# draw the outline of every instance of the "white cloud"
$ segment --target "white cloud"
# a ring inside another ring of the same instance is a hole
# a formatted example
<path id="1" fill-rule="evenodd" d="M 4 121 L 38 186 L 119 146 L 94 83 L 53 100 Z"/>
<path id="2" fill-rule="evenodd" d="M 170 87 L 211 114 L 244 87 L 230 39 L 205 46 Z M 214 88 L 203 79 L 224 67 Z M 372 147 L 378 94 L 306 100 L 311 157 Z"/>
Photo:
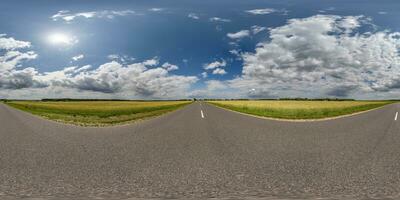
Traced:
<path id="1" fill-rule="evenodd" d="M 208 19 L 212 22 L 231 22 L 231 20 L 230 19 L 226 19 L 217 17 L 213 17 Z"/>
<path id="2" fill-rule="evenodd" d="M 15 39 L 11 37 L 5 38 L 6 34 L 1 34 L 0 37 L 0 49 L 10 50 L 13 49 L 23 48 L 27 48 L 31 46 L 31 43 L 26 41 L 22 41 L 16 40 Z"/>
<path id="3" fill-rule="evenodd" d="M 16 50 L 10 50 L 12 51 L 7 51 L 2 55 L 0 55 L 0 72 L 6 70 L 11 70 L 15 68 L 20 66 L 21 62 L 34 59 L 38 56 L 37 55 L 34 51 L 21 52 Z"/>
<path id="4" fill-rule="evenodd" d="M 83 59 L 84 57 L 84 55 L 82 54 L 78 54 L 80 55 L 74 56 L 71 58 L 73 61 L 77 61 Z"/>
<path id="5" fill-rule="evenodd" d="M 249 37 L 250 35 L 250 31 L 248 30 L 243 30 L 233 33 L 228 33 L 227 36 L 232 39 L 241 39 L 245 37 Z"/>
<path id="6" fill-rule="evenodd" d="M 106 57 L 110 60 L 112 60 L 117 61 L 125 64 L 128 63 L 132 62 L 136 60 L 135 58 L 127 55 L 111 54 Z"/>
<path id="7" fill-rule="evenodd" d="M 307 18 L 289 20 L 288 24 L 270 30 L 270 36 L 271 40 L 258 44 L 255 53 L 249 53 L 241 54 L 244 64 L 241 76 L 230 81 L 230 86 L 241 90 L 245 95 L 256 97 L 279 96 L 296 96 L 319 97 L 328 95 L 341 97 L 354 96 L 365 96 L 369 93 L 377 95 L 381 92 L 399 93 L 400 87 L 400 57 L 398 53 L 400 46 L 400 32 L 391 33 L 387 31 L 373 32 L 359 32 L 359 27 L 369 25 L 369 20 L 361 16 L 351 16 L 345 17 L 330 15 L 318 15 Z"/>
<path id="8" fill-rule="evenodd" d="M 165 67 L 173 67 L 173 65 L 165 64 L 162 67 L 148 68 L 154 66 L 154 60 L 148 60 L 140 63 L 135 63 L 127 65 L 123 65 L 115 61 L 103 64 L 96 69 L 77 73 L 55 72 L 45 74 L 43 78 L 51 81 L 52 85 L 61 87 L 77 89 L 83 91 L 91 91 L 105 93 L 129 93 L 134 96 L 143 97 L 168 98 L 178 96 L 182 96 L 192 83 L 196 82 L 198 79 L 193 76 L 185 76 L 171 75 Z"/>
<path id="9" fill-rule="evenodd" d="M 223 75 L 227 73 L 224 69 L 220 68 L 217 68 L 213 70 L 212 74 L 221 75 Z"/>
<path id="10" fill-rule="evenodd" d="M 119 59 L 121 57 L 117 54 L 111 54 L 107 56 L 108 59 L 113 60 Z"/>
<path id="11" fill-rule="evenodd" d="M 197 14 L 193 13 L 189 13 L 188 16 L 188 17 L 196 20 L 200 19 L 200 18 Z"/>
<path id="12" fill-rule="evenodd" d="M 2 71 L 0 74 L 0 90 L 3 89 L 17 89 L 26 88 L 41 87 L 45 87 L 46 85 L 45 84 L 41 84 L 39 81 L 35 80 L 35 76 L 39 73 L 33 68 L 29 67 L 21 70 L 12 70 Z"/>
<path id="13" fill-rule="evenodd" d="M 212 74 L 219 75 L 227 74 L 226 73 L 226 71 L 221 67 L 225 67 L 227 65 L 226 61 L 222 59 L 222 61 L 215 61 L 204 65 L 203 68 L 206 70 L 212 70 Z M 205 71 L 203 76 L 205 78 L 204 76 L 207 76 L 207 74 Z"/>
<path id="14" fill-rule="evenodd" d="M 210 80 L 205 82 L 207 86 L 207 89 L 212 91 L 219 90 L 223 90 L 228 88 L 228 87 L 224 82 L 217 80 Z"/>
<path id="15" fill-rule="evenodd" d="M 338 27 L 344 29 L 345 31 L 345 33 L 350 33 L 355 29 L 360 27 L 361 25 L 361 23 L 365 23 L 365 21 L 369 21 L 363 16 L 345 16 L 347 17 L 343 17 L 339 22 Z"/>
<path id="16" fill-rule="evenodd" d="M 113 60 L 119 59 L 119 55 L 117 54 L 111 54 L 107 56 L 108 59 Z"/>
<path id="17" fill-rule="evenodd" d="M 158 12 L 165 10 L 162 8 L 150 8 L 149 11 Z"/>
<path id="18" fill-rule="evenodd" d="M 253 25 L 251 28 L 252 35 L 253 34 L 257 34 L 265 30 L 267 30 L 267 28 L 266 27 L 262 27 L 257 25 Z"/>
<path id="19" fill-rule="evenodd" d="M 227 61 L 223 60 L 221 61 L 215 61 L 204 65 L 204 69 L 208 70 L 213 69 L 220 67 L 225 67 L 227 63 L 225 62 Z"/>
<path id="20" fill-rule="evenodd" d="M 207 72 L 202 72 L 201 74 L 202 78 L 207 78 L 208 76 Z"/>
<path id="21" fill-rule="evenodd" d="M 149 66 L 154 66 L 159 64 L 159 60 L 155 57 L 155 58 L 144 61 L 143 64 Z"/>
<path id="22" fill-rule="evenodd" d="M 279 12 L 275 9 L 271 8 L 262 8 L 264 9 L 259 9 L 247 10 L 246 12 L 251 14 L 258 15 L 263 15 L 270 14 L 275 12 Z"/>
<path id="23" fill-rule="evenodd" d="M 42 85 L 38 81 L 34 80 L 34 76 L 38 73 L 35 69 L 30 67 L 23 69 L 16 69 L 21 67 L 21 63 L 25 61 L 34 59 L 38 56 L 35 52 L 31 51 L 23 51 L 30 46 L 30 42 L 16 40 L 12 37 L 6 38 L 3 37 L 7 36 L 3 34 L 0 39 L 0 89 L 17 89 L 31 87 L 41 87 Z"/>
<path id="24" fill-rule="evenodd" d="M 85 19 L 92 18 L 103 18 L 112 19 L 117 16 L 125 16 L 135 14 L 135 12 L 131 10 L 125 10 L 117 11 L 113 10 L 93 11 L 86 12 L 72 13 L 70 11 L 66 10 L 62 10 L 57 13 L 50 18 L 54 21 L 62 20 L 66 22 L 70 22 L 78 18 L 87 18 Z"/>
<path id="25" fill-rule="evenodd" d="M 0 96 L 11 98 L 25 98 L 70 97 L 85 96 L 90 98 L 97 97 L 115 97 L 115 96 L 127 98 L 181 98 L 186 97 L 187 90 L 199 79 L 195 76 L 184 76 L 171 74 L 170 71 L 177 70 L 178 66 L 168 63 L 158 66 L 159 62 L 157 58 L 150 59 L 142 62 L 126 64 L 115 61 L 108 62 L 101 65 L 93 70 L 91 65 L 66 67 L 62 70 L 41 73 L 32 67 L 25 67 L 21 66 L 22 61 L 34 59 L 38 56 L 32 51 L 22 52 L 29 45 L 14 45 L 11 49 L 9 45 L 5 45 L 0 48 L 0 52 L 4 52 L 0 57 Z M 15 44 L 27 44 L 23 41 L 14 41 Z M 76 57 L 83 57 L 79 55 Z"/>
<path id="26" fill-rule="evenodd" d="M 385 15 L 389 13 L 385 11 L 384 11 L 379 11 L 378 14 L 383 15 Z"/>
<path id="27" fill-rule="evenodd" d="M 176 65 L 171 64 L 167 62 L 163 64 L 162 67 L 168 71 L 178 70 L 180 68 Z"/>
<path id="28" fill-rule="evenodd" d="M 207 98 L 238 98 L 236 91 L 232 90 L 229 86 L 225 81 L 213 80 L 207 80 L 209 81 L 205 81 L 205 88 L 195 90 L 190 92 L 189 95 L 190 97 Z"/>
<path id="29" fill-rule="evenodd" d="M 241 30 L 237 32 L 233 33 L 227 33 L 227 37 L 231 38 L 229 39 L 238 40 L 236 41 L 228 43 L 234 46 L 238 46 L 237 41 L 241 40 L 242 38 L 249 37 L 252 35 L 255 35 L 267 29 L 266 27 L 262 27 L 257 25 L 252 25 L 254 26 L 251 26 L 250 30 Z"/>
<path id="30" fill-rule="evenodd" d="M 240 51 L 236 49 L 232 49 L 234 50 L 230 50 L 229 52 L 234 55 L 236 56 L 240 56 Z"/>

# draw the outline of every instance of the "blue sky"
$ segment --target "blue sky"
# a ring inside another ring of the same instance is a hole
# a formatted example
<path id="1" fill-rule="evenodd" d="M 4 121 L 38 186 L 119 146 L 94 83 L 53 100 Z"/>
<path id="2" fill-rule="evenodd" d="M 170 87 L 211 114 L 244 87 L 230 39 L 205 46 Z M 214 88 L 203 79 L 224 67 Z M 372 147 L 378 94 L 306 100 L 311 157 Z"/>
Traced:
<path id="1" fill-rule="evenodd" d="M 183 1 L 178 0 L 140 1 L 4 1 L 0 4 L 0 98 L 42 98 L 61 97 L 84 98 L 119 98 L 162 99 L 198 97 L 251 98 L 302 97 L 331 97 L 378 99 L 399 97 L 400 81 L 399 30 L 400 2 L 394 0 L 375 1 L 345 0 L 327 1 L 313 0 L 227 1 Z"/>

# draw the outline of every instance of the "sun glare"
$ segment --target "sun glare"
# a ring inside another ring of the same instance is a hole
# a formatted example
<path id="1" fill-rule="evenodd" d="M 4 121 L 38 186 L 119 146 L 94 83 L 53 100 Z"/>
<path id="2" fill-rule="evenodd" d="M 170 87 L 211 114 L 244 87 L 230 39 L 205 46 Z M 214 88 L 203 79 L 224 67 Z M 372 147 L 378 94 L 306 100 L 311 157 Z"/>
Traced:
<path id="1" fill-rule="evenodd" d="M 63 33 L 53 33 L 49 35 L 48 34 L 48 39 L 49 43 L 56 45 L 71 45 L 76 43 L 78 41 L 75 38 Z"/>

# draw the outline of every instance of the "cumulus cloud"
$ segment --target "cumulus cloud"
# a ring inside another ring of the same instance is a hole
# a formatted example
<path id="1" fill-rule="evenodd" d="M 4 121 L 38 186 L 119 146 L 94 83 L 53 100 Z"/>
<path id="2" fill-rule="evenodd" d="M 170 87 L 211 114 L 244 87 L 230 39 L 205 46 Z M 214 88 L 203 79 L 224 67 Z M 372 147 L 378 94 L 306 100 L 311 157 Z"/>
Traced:
<path id="1" fill-rule="evenodd" d="M 176 65 L 171 64 L 167 62 L 163 64 L 162 67 L 168 71 L 178 70 L 180 68 Z"/>
<path id="2" fill-rule="evenodd" d="M 227 73 L 224 69 L 220 68 L 217 68 L 213 70 L 212 74 L 221 75 L 223 75 Z"/>
<path id="3" fill-rule="evenodd" d="M 84 55 L 83 54 L 79 54 L 79 55 L 74 56 L 71 58 L 73 61 L 77 61 L 83 59 L 84 57 Z"/>
<path id="4" fill-rule="evenodd" d="M 258 15 L 264 15 L 273 13 L 278 11 L 278 10 L 271 8 L 262 8 L 264 9 L 259 9 L 247 10 L 246 12 L 251 14 Z"/>
<path id="5" fill-rule="evenodd" d="M 189 13 L 188 16 L 188 17 L 196 20 L 200 19 L 200 18 L 197 14 L 193 13 Z"/>
<path id="6" fill-rule="evenodd" d="M 249 37 L 250 35 L 250 31 L 248 30 L 243 30 L 233 33 L 228 33 L 227 36 L 228 37 L 232 39 L 237 39 L 237 40 L 241 39 L 245 37 Z"/>
<path id="7" fill-rule="evenodd" d="M 19 66 L 20 66 L 21 62 L 34 59 L 38 56 L 37 55 L 34 51 L 21 52 L 16 50 L 10 50 L 12 51 L 7 51 L 2 55 L 0 55 L 0 72 L 6 70 L 11 70 Z"/>
<path id="8" fill-rule="evenodd" d="M 0 54 L 0 95 L 12 98 L 35 98 L 32 96 L 24 96 L 24 92 L 20 92 L 21 90 L 27 92 L 34 92 L 36 98 L 49 97 L 48 94 L 52 97 L 65 97 L 66 93 L 72 96 L 81 96 L 79 94 L 90 94 L 90 97 L 121 96 L 128 98 L 175 98 L 186 97 L 187 90 L 199 79 L 195 76 L 184 76 L 171 74 L 170 72 L 178 69 L 178 66 L 167 62 L 159 66 L 159 60 L 155 58 L 140 62 L 127 64 L 114 61 L 102 64 L 94 70 L 91 65 L 80 66 L 72 66 L 56 71 L 39 73 L 34 67 L 23 67 L 21 62 L 37 58 L 36 52 L 26 50 L 30 45 L 19 45 L 29 43 L 15 40 L 11 49 L 9 44 L 1 46 L 0 51 L 5 53 Z M 82 55 L 77 55 L 76 59 L 84 57 Z M 60 91 L 57 95 L 56 91 Z"/>
<path id="9" fill-rule="evenodd" d="M 241 76 L 229 81 L 231 87 L 238 88 L 248 96 L 252 94 L 258 96 L 300 96 L 317 97 L 329 95 L 341 97 L 352 96 L 362 96 L 368 92 L 399 91 L 400 87 L 400 57 L 399 53 L 400 43 L 400 33 L 396 32 L 382 31 L 370 32 L 372 31 L 360 32 L 360 27 L 370 25 L 369 20 L 362 16 L 317 15 L 302 19 L 290 19 L 286 25 L 270 29 L 270 40 L 258 44 L 254 53 L 247 53 L 241 54 L 244 64 Z"/>
<path id="10" fill-rule="evenodd" d="M 103 18 L 112 19 L 116 17 L 117 16 L 125 16 L 135 14 L 135 12 L 131 10 L 123 10 L 119 11 L 111 10 L 93 11 L 85 12 L 71 13 L 70 11 L 66 10 L 62 10 L 50 17 L 53 21 L 57 21 L 62 20 L 66 22 L 72 22 L 72 21 L 77 19 L 78 18 L 87 18 L 85 19 L 92 18 Z"/>
<path id="11" fill-rule="evenodd" d="M 18 70 L 14 70 L 2 71 L 0 74 L 0 88 L 3 89 L 17 89 L 28 88 L 39 87 L 43 87 L 48 86 L 44 83 L 42 83 L 34 78 L 39 73 L 33 68 L 24 68 L 26 69 Z"/>
<path id="12" fill-rule="evenodd" d="M 17 69 L 21 64 L 24 61 L 35 59 L 38 55 L 32 51 L 25 51 L 26 48 L 30 47 L 30 42 L 15 40 L 13 37 L 5 38 L 6 34 L 3 34 L 0 39 L 0 89 L 17 89 L 31 87 L 41 87 L 42 85 L 40 82 L 34 79 L 34 76 L 38 74 L 36 70 L 30 67 L 23 69 Z"/>
<path id="13" fill-rule="evenodd" d="M 106 93 L 129 93 L 135 96 L 142 97 L 156 97 L 161 98 L 165 97 L 182 96 L 192 83 L 196 82 L 198 79 L 193 76 L 181 76 L 169 74 L 169 69 L 176 67 L 177 66 L 166 63 L 161 67 L 152 68 L 154 63 L 154 60 L 148 60 L 143 62 L 126 65 L 113 61 L 104 64 L 93 70 L 87 71 L 82 71 L 78 73 L 69 70 L 60 72 L 54 72 L 45 74 L 43 78 L 51 81 L 52 85 L 70 88 L 75 88 L 79 90 Z"/>
<path id="14" fill-rule="evenodd" d="M 231 20 L 230 19 L 226 19 L 217 17 L 213 17 L 208 19 L 212 22 L 231 22 Z"/>
<path id="15" fill-rule="evenodd" d="M 21 41 L 13 39 L 15 38 L 10 37 L 6 38 L 6 34 L 0 34 L 0 49 L 10 50 L 14 49 L 23 48 L 27 48 L 31 46 L 31 43 L 26 41 Z"/>
<path id="16" fill-rule="evenodd" d="M 225 67 L 227 63 L 225 62 L 227 61 L 223 60 L 221 61 L 215 61 L 204 65 L 204 69 L 208 70 L 213 69 L 220 67 Z"/>
<path id="17" fill-rule="evenodd" d="M 227 73 L 222 67 L 225 67 L 227 65 L 226 61 L 222 59 L 221 61 L 216 61 L 206 64 L 204 64 L 203 68 L 206 70 L 212 70 L 212 74 L 219 75 L 223 75 Z M 204 78 L 207 77 L 207 73 L 205 71 L 203 75 Z"/>

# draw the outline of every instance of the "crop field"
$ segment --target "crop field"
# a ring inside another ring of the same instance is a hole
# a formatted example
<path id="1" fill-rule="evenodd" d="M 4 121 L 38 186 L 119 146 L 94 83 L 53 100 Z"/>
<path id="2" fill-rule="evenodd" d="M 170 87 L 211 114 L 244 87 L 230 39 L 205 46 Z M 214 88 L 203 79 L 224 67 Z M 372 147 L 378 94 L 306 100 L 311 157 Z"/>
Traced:
<path id="1" fill-rule="evenodd" d="M 235 100 L 231 101 L 209 101 L 211 104 L 236 111 L 259 116 L 286 119 L 317 119 L 333 117 L 355 113 L 372 109 L 392 103 L 391 101 L 302 101 L 280 100 Z"/>
<path id="2" fill-rule="evenodd" d="M 65 101 L 57 102 L 35 101 L 8 101 L 6 104 L 18 109 L 29 112 L 33 114 L 41 116 L 45 118 L 61 122 L 85 126 L 104 126 L 129 122 L 159 115 L 172 111 L 190 103 L 190 101 Z"/>

